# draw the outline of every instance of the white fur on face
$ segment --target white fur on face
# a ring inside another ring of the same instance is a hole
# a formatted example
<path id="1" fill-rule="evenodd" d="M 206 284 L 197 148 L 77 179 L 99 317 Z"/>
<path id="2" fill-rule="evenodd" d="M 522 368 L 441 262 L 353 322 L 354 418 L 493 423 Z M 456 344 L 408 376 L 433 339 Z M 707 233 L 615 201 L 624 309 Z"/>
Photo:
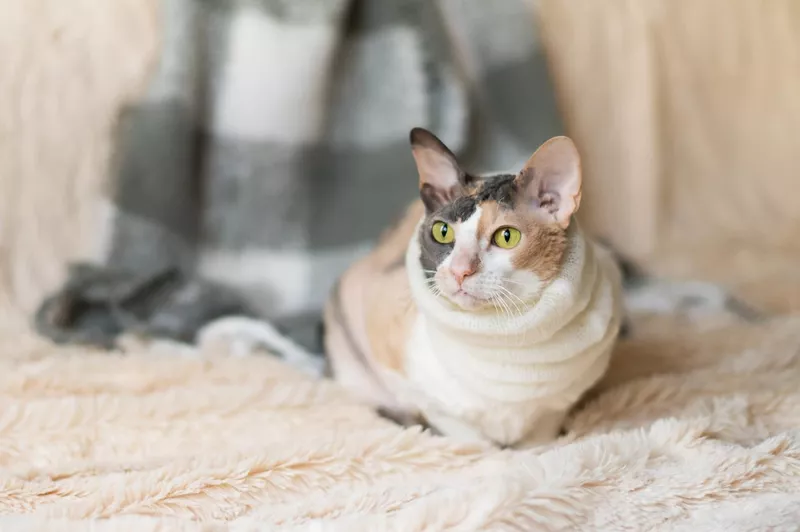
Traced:
<path id="1" fill-rule="evenodd" d="M 444 296 L 450 301 L 465 310 L 473 310 L 494 306 L 510 313 L 521 313 L 527 301 L 538 295 L 542 289 L 542 283 L 537 275 L 529 271 L 516 269 L 511 262 L 515 251 L 500 248 L 492 243 L 490 235 L 478 235 L 478 227 L 482 212 L 481 207 L 477 207 L 474 213 L 465 221 L 449 225 L 455 236 L 453 251 L 444 259 L 437 269 L 435 276 L 436 285 Z M 460 287 L 452 269 L 454 263 L 462 264 L 477 259 L 478 263 L 477 271 L 465 278 Z"/>

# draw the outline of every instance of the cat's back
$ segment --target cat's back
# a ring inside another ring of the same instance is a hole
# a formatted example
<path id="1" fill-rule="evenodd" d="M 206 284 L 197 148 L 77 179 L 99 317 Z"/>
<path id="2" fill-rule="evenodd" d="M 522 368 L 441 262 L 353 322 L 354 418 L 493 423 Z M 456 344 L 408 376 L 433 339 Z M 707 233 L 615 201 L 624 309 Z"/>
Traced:
<path id="1" fill-rule="evenodd" d="M 396 224 L 384 233 L 375 249 L 365 257 L 354 264 L 342 275 L 326 305 L 324 316 L 325 328 L 325 347 L 333 375 L 338 382 L 377 407 L 390 405 L 395 401 L 384 387 L 375 370 L 382 367 L 403 373 L 403 352 L 416 316 L 416 309 L 411 298 L 405 262 L 408 244 L 425 210 L 421 201 L 415 201 Z"/>

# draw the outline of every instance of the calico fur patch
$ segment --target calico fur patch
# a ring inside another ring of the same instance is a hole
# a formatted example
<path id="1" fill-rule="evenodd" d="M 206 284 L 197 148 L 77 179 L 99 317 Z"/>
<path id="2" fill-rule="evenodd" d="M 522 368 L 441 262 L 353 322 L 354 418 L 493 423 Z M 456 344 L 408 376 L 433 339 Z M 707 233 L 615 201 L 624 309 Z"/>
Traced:
<path id="1" fill-rule="evenodd" d="M 421 254 L 420 258 L 423 268 L 430 273 L 438 267 L 453 250 L 453 245 L 436 242 L 431 234 L 434 222 L 443 221 L 454 227 L 468 219 L 480 207 L 481 215 L 478 221 L 477 240 L 489 243 L 495 230 L 506 225 L 518 228 L 522 233 L 523 237 L 513 256 L 512 263 L 515 268 L 531 271 L 544 281 L 551 280 L 559 270 L 567 246 L 566 230 L 556 226 L 542 223 L 525 208 L 526 197 L 515 175 L 500 174 L 478 178 L 473 176 L 469 178 L 471 185 L 463 188 L 459 195 L 432 211 L 428 210 L 419 231 Z"/>

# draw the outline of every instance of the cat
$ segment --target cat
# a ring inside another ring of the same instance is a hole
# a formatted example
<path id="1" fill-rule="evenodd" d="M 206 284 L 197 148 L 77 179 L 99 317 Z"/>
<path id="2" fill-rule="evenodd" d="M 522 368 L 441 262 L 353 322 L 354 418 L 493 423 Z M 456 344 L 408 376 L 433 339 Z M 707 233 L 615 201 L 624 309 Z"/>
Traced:
<path id="1" fill-rule="evenodd" d="M 740 309 L 724 289 L 710 283 L 679 282 L 650 278 L 608 247 L 587 240 L 573 217 L 581 202 L 581 172 L 579 155 L 570 138 L 556 137 L 540 147 L 518 173 L 477 177 L 463 171 L 452 152 L 432 133 L 417 127 L 410 134 L 411 151 L 418 170 L 420 196 L 384 235 L 371 253 L 351 266 L 339 279 L 325 307 L 322 342 L 327 359 L 305 351 L 267 323 L 247 317 L 230 317 L 210 323 L 198 336 L 200 344 L 228 343 L 241 353 L 266 348 L 311 375 L 331 377 L 383 415 L 404 425 L 422 424 L 449 436 L 492 443 L 502 447 L 524 447 L 548 442 L 558 435 L 566 412 L 604 372 L 611 348 L 625 321 L 627 310 L 662 313 L 688 312 L 713 314 Z M 538 307 L 551 310 L 561 301 L 560 310 L 535 320 Z M 436 347 L 430 341 L 439 327 L 452 333 L 439 335 Z M 578 282 L 593 271 L 596 283 Z M 569 328 L 584 315 L 584 328 Z M 560 391 L 547 398 L 536 389 Z M 549 363 L 536 364 L 537 350 Z M 605 289 L 605 298 L 585 293 Z M 500 332 L 485 335 L 488 323 Z M 534 330 L 521 330 L 525 324 L 535 323 Z M 529 331 L 537 342 L 525 342 Z M 474 399 L 484 393 L 484 402 Z"/>
<path id="2" fill-rule="evenodd" d="M 420 199 L 410 207 L 403 220 L 382 239 L 375 251 L 344 274 L 325 310 L 325 345 L 335 380 L 394 419 L 422 419 L 440 433 L 468 440 L 486 441 L 502 446 L 521 446 L 546 442 L 557 436 L 566 412 L 603 373 L 622 320 L 621 275 L 611 255 L 585 238 L 573 216 L 580 205 L 582 177 L 578 152 L 570 138 L 556 137 L 543 144 L 518 173 L 476 176 L 463 171 L 452 152 L 430 131 L 415 127 L 410 134 L 411 150 L 418 170 Z"/>

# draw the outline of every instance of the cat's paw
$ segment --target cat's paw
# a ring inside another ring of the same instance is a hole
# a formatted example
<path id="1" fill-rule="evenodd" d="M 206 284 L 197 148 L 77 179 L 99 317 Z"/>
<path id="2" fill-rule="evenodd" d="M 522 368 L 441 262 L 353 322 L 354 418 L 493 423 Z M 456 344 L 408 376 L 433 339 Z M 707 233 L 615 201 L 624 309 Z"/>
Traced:
<path id="1" fill-rule="evenodd" d="M 206 325 L 198 332 L 196 340 L 199 347 L 202 351 L 221 351 L 233 356 L 249 356 L 256 353 L 270 353 L 282 359 L 290 365 L 312 376 L 321 376 L 324 370 L 325 362 L 324 357 L 310 353 L 283 334 L 267 322 L 253 318 L 238 316 L 231 316 L 216 320 Z"/>
<path id="2" fill-rule="evenodd" d="M 241 357 L 249 356 L 260 350 L 264 350 L 258 339 L 259 334 L 258 327 L 261 322 L 244 317 L 227 317 L 215 320 L 205 325 L 197 332 L 196 343 L 199 348 L 204 351 L 222 352 L 230 356 Z"/>

